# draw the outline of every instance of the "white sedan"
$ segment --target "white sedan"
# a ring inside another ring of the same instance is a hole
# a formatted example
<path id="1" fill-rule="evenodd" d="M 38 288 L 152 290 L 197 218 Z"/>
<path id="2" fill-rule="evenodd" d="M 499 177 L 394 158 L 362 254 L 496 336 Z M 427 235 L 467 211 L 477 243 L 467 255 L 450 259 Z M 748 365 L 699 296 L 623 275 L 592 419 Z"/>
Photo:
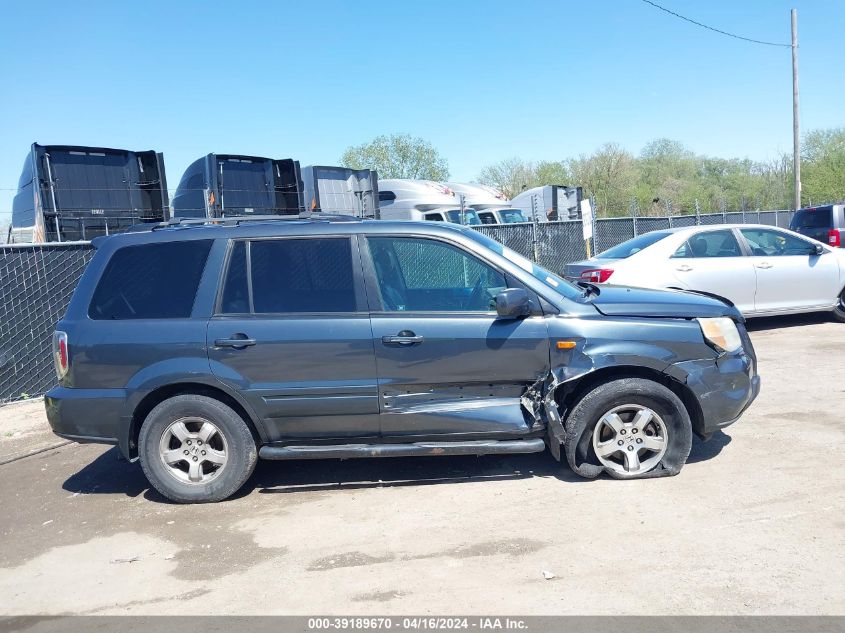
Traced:
<path id="1" fill-rule="evenodd" d="M 643 287 L 702 291 L 728 299 L 747 317 L 764 316 L 829 310 L 837 320 L 845 322 L 845 249 L 834 248 L 791 231 L 764 225 L 743 224 L 703 226 L 654 231 L 636 237 L 586 260 L 567 265 L 565 275 L 569 280 Z"/>

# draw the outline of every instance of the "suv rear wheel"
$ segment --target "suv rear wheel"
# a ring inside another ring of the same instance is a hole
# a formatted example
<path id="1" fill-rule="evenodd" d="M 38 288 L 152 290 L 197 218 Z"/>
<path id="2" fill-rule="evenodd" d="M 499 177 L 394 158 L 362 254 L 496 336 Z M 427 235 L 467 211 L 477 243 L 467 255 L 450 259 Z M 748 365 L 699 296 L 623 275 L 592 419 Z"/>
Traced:
<path id="1" fill-rule="evenodd" d="M 151 485 L 165 497 L 180 503 L 210 502 L 224 500 L 239 490 L 253 472 L 257 459 L 257 450 L 250 430 L 242 418 L 232 409 L 218 400 L 205 396 L 185 394 L 173 397 L 162 402 L 149 413 L 141 428 L 139 438 L 139 455 L 142 468 Z"/>
<path id="2" fill-rule="evenodd" d="M 650 380 L 638 378 L 626 378 L 605 383 L 589 391 L 575 406 L 566 420 L 564 450 L 569 464 L 573 471 L 584 477 L 593 478 L 604 472 L 615 478 L 626 479 L 675 475 L 681 470 L 691 450 L 692 434 L 690 418 L 684 405 L 677 395 L 663 385 Z"/>
<path id="3" fill-rule="evenodd" d="M 845 289 L 843 289 L 839 296 L 836 304 L 833 311 L 833 318 L 837 321 L 845 323 Z"/>

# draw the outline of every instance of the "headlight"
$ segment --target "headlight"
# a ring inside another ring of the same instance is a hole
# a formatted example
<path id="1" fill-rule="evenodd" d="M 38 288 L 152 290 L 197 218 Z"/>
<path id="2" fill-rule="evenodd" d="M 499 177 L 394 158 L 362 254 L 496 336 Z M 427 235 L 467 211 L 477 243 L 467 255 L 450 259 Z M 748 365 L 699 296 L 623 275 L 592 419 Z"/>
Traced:
<path id="1" fill-rule="evenodd" d="M 733 320 L 727 317 L 721 317 L 719 318 L 701 318 L 697 319 L 701 328 L 704 337 L 707 342 L 718 351 L 723 352 L 733 352 L 737 350 L 741 347 L 741 339 L 736 326 Z"/>

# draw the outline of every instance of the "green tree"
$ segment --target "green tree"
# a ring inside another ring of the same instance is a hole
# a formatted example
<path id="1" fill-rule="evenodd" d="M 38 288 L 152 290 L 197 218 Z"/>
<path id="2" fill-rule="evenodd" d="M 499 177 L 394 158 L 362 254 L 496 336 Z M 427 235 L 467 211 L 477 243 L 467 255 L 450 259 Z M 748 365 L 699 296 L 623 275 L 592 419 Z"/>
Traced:
<path id="1" fill-rule="evenodd" d="M 780 209 L 792 208 L 792 156 L 785 154 L 768 161 L 754 161 L 747 158 L 728 158 L 697 155 L 677 141 L 661 138 L 648 143 L 636 157 L 614 143 L 606 143 L 590 154 L 558 161 L 534 162 L 513 158 L 485 167 L 477 177 L 481 182 L 495 186 L 511 197 L 528 188 L 540 185 L 563 184 L 582 186 L 586 195 L 595 197 L 598 213 L 601 217 L 628 215 L 631 198 L 636 199 L 640 215 L 665 215 L 670 200 L 673 214 L 694 213 L 697 201 L 702 212 Z M 803 204 L 821 204 L 845 199 L 845 128 L 811 130 L 804 138 L 802 166 Z"/>
<path id="2" fill-rule="evenodd" d="M 429 142 L 421 138 L 404 135 L 380 135 L 370 142 L 355 146 L 347 147 L 340 159 L 341 165 L 356 169 L 376 169 L 380 178 L 404 178 L 440 181 L 447 180 L 449 176 L 448 162 Z"/>
<path id="3" fill-rule="evenodd" d="M 567 161 L 572 183 L 583 187 L 586 195 L 594 198 L 596 203 L 596 213 L 606 217 L 628 215 L 630 201 L 636 177 L 636 169 L 633 156 L 615 143 L 604 143 L 594 154 Z"/>
<path id="4" fill-rule="evenodd" d="M 839 201 L 845 198 L 845 128 L 812 130 L 804 137 L 801 169 L 802 191 L 802 204 L 818 204 Z"/>
<path id="5" fill-rule="evenodd" d="M 698 192 L 695 187 L 696 181 L 697 163 L 695 155 L 678 141 L 662 138 L 647 144 L 641 152 L 637 162 L 639 177 L 634 191 L 641 213 L 649 215 L 665 215 L 667 203 L 671 202 L 672 212 L 677 213 L 689 212 L 694 209 L 694 201 Z"/>

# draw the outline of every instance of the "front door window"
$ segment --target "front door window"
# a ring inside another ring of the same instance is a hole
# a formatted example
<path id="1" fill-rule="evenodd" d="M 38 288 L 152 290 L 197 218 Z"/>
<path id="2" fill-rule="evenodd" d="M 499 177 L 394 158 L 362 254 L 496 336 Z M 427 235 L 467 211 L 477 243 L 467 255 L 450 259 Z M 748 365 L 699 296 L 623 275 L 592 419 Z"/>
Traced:
<path id="1" fill-rule="evenodd" d="M 488 312 L 495 309 L 494 299 L 507 285 L 503 274 L 475 257 L 452 245 L 429 239 L 386 237 L 372 237 L 368 239 L 377 281 L 382 310 L 390 312 Z"/>

